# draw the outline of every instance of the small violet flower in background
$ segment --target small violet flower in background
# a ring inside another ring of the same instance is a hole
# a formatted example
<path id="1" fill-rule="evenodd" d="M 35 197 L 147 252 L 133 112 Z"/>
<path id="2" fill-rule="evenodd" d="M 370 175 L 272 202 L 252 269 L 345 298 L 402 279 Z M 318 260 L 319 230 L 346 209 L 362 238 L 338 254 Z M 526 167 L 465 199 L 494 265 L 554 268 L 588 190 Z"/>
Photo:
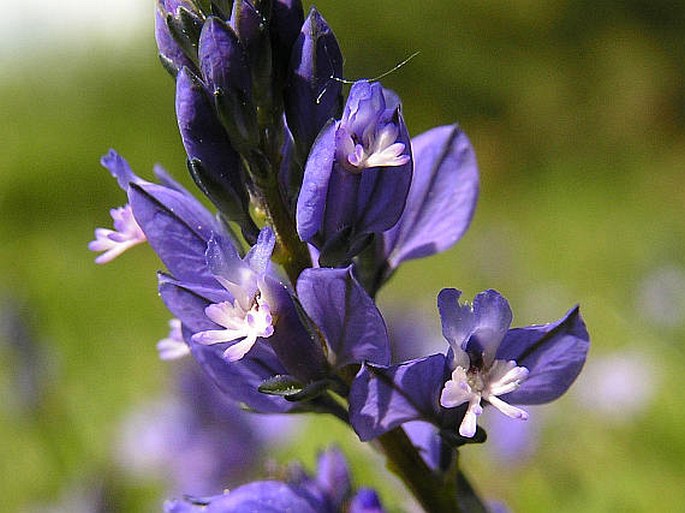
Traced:
<path id="1" fill-rule="evenodd" d="M 363 488 L 354 494 L 350 485 L 351 481 L 349 470 L 342 455 L 336 449 L 329 449 L 320 456 L 316 476 L 310 476 L 303 472 L 298 472 L 286 481 L 258 481 L 240 486 L 221 495 L 203 498 L 166 501 L 164 513 L 229 513 L 266 512 L 329 513 L 385 513 L 374 490 Z"/>
<path id="2" fill-rule="evenodd" d="M 653 270 L 643 278 L 639 284 L 639 291 L 634 295 L 637 299 L 636 307 L 640 315 L 651 324 L 659 328 L 676 329 L 685 326 L 685 268 L 674 265 L 665 265 Z"/>
<path id="3" fill-rule="evenodd" d="M 170 330 L 168 336 L 158 341 L 157 348 L 160 359 L 165 360 L 173 360 L 181 358 L 190 354 L 190 350 L 183 338 L 181 321 L 177 319 L 171 319 L 169 323 Z"/>
<path id="4" fill-rule="evenodd" d="M 649 353 L 636 349 L 625 349 L 598 357 L 589 363 L 577 385 L 575 396 L 590 415 L 600 415 L 604 423 L 621 424 L 647 410 L 653 403 L 658 393 L 660 372 L 657 364 Z"/>
<path id="5" fill-rule="evenodd" d="M 261 472 L 268 459 L 269 453 L 279 446 L 288 442 L 299 420 L 293 416 L 256 416 L 242 410 L 220 392 L 195 362 L 187 361 L 176 367 L 172 396 L 146 403 L 129 414 L 122 424 L 115 448 L 115 458 L 122 471 L 140 480 L 157 481 L 162 477 L 168 495 L 189 494 L 198 496 L 215 494 L 244 482 L 246 477 Z"/>

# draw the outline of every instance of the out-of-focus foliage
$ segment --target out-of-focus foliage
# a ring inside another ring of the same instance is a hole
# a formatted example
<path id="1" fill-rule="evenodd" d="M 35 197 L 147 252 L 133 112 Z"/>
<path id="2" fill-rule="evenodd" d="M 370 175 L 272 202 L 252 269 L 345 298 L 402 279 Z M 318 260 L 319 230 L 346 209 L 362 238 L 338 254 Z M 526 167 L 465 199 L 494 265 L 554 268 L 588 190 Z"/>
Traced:
<path id="1" fill-rule="evenodd" d="M 490 286 L 502 291 L 519 313 L 515 326 L 560 317 L 570 304 L 579 301 L 594 340 L 586 376 L 557 406 L 533 410 L 535 442 L 516 457 L 504 459 L 501 453 L 468 447 L 462 450 L 464 464 L 485 496 L 504 500 L 516 511 L 676 511 L 684 504 L 685 414 L 677 394 L 685 358 L 685 186 L 685 7 L 676 2 L 606 1 L 493 2 L 321 0 L 316 5 L 335 30 L 346 57 L 345 78 L 375 77 L 417 50 L 422 54 L 383 80 L 403 96 L 406 121 L 412 134 L 457 120 L 475 145 L 482 173 L 481 199 L 473 225 L 464 240 L 447 254 L 406 265 L 381 296 L 387 310 L 399 301 L 424 316 L 433 331 L 438 324 L 434 298 L 442 286 L 458 286 L 469 296 Z M 3 314 L 0 351 L 0 476 L 3 511 L 26 511 L 79 490 L 101 488 L 112 512 L 155 511 L 163 484 L 132 479 L 111 462 L 119 427 L 130 409 L 165 390 L 174 368 L 157 360 L 153 343 L 167 334 L 167 316 L 156 297 L 155 260 L 149 248 L 137 248 L 109 265 L 96 268 L 86 247 L 94 227 L 109 223 L 107 211 L 126 200 L 98 162 L 100 155 L 115 146 L 144 177 L 158 161 L 188 184 L 173 112 L 173 83 L 157 63 L 151 28 L 121 51 L 98 48 L 70 56 L 55 51 L 3 66 L 0 82 L 1 133 L 0 142 L 0 307 L 18 304 L 43 355 L 30 369 L 45 378 L 46 390 L 30 408 L 18 405 L 17 378 L 22 360 Z M 352 452 L 356 442 L 332 419 L 310 426 L 302 439 L 273 457 L 282 462 L 293 456 L 312 463 L 318 446 L 334 439 Z M 392 504 L 393 482 L 373 470 L 368 452 L 354 452 L 360 484 L 377 485 Z M 627 352 L 638 362 L 613 375 L 606 366 L 592 371 L 593 362 Z M 611 413 L 606 405 L 626 397 L 638 401 Z"/>

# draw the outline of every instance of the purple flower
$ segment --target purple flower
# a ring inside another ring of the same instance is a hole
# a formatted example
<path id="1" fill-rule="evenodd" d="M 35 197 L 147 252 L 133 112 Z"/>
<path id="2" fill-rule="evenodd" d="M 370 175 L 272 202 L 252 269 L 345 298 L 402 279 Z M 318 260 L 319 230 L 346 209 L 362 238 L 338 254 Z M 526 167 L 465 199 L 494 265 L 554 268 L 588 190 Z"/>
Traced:
<path id="1" fill-rule="evenodd" d="M 476 296 L 473 306 L 467 304 L 461 305 L 457 302 L 461 292 L 451 289 L 444 289 L 437 299 L 443 326 L 443 334 L 450 344 L 453 356 L 453 369 L 450 379 L 446 381 L 440 397 L 440 404 L 445 408 L 453 408 L 468 403 L 464 418 L 459 428 L 459 435 L 469 438 L 474 436 L 476 429 L 476 418 L 483 413 L 481 401 L 486 401 L 509 417 L 525 420 L 529 417 L 526 412 L 503 401 L 499 396 L 505 395 L 518 389 L 528 376 L 529 369 L 517 365 L 515 360 L 496 359 L 497 351 L 511 324 L 512 314 L 507 301 L 495 291 L 487 291 Z"/>
<path id="2" fill-rule="evenodd" d="M 183 322 L 184 337 L 195 357 L 229 396 L 261 411 L 287 411 L 294 406 L 280 397 L 266 396 L 257 390 L 265 380 L 281 375 L 289 375 L 304 384 L 320 380 L 330 372 L 321 344 L 306 328 L 291 293 L 270 271 L 270 259 L 275 241 L 274 233 L 268 228 L 261 231 L 255 246 L 241 259 L 234 246 L 222 236 L 211 237 L 207 245 L 206 260 L 202 267 L 213 278 L 210 283 L 194 281 L 192 277 L 181 280 L 162 274 L 160 278 L 160 292 L 163 300 L 172 313 Z"/>
<path id="3" fill-rule="evenodd" d="M 256 247 L 241 260 L 221 224 L 190 194 L 160 169 L 155 170 L 162 184 L 153 184 L 136 176 L 123 158 L 111 151 L 101 162 L 116 177 L 120 185 L 128 194 L 134 217 L 153 248 L 171 273 L 160 275 L 160 291 L 165 304 L 182 323 L 183 337 L 196 358 L 225 392 L 236 401 L 243 402 L 260 411 L 281 412 L 291 410 L 294 405 L 278 397 L 267 396 L 256 390 L 263 381 L 276 375 L 289 374 L 306 383 L 324 377 L 328 367 L 320 344 L 313 340 L 301 322 L 290 292 L 273 276 L 267 274 L 274 241 L 270 230 L 263 231 Z M 235 360 L 248 351 L 253 354 L 241 357 L 241 365 L 231 365 L 221 355 L 227 350 Z M 192 341 L 192 335 L 205 331 L 198 341 Z M 216 331 L 222 332 L 225 344 L 218 341 Z M 259 344 L 257 339 L 269 338 L 270 344 Z M 277 317 L 271 333 L 271 314 Z"/>
<path id="4" fill-rule="evenodd" d="M 264 281 L 267 274 L 276 237 L 271 230 L 266 229 L 261 232 L 257 243 L 246 256 L 244 260 L 239 257 L 234 247 L 230 244 L 222 244 L 221 240 L 216 238 L 210 239 L 207 250 L 207 264 L 216 280 L 223 286 L 233 299 L 210 304 L 204 310 L 206 317 L 222 328 L 201 331 L 194 334 L 192 338 L 193 342 L 206 345 L 225 343 L 233 343 L 225 349 L 223 356 L 229 361 L 240 360 L 253 346 L 258 338 L 267 338 L 273 335 L 274 331 L 271 308 L 264 292 L 266 288 Z"/>
<path id="5" fill-rule="evenodd" d="M 369 240 L 369 235 L 386 231 L 396 224 L 402 214 L 412 178 L 411 151 L 408 134 L 395 96 L 383 90 L 380 84 L 360 81 L 353 84 L 341 120 L 324 127 L 316 141 L 307 161 L 301 190 L 297 205 L 297 229 L 301 239 L 311 243 L 321 250 L 321 261 L 345 262 L 359 252 Z"/>
<path id="6" fill-rule="evenodd" d="M 244 485 L 222 495 L 199 499 L 172 500 L 165 503 L 165 513 L 285 513 L 289 512 L 306 513 L 341 513 L 346 510 L 354 513 L 384 513 L 376 493 L 369 489 L 361 489 L 351 500 L 350 509 L 346 509 L 346 504 L 351 496 L 350 478 L 349 471 L 342 455 L 336 450 L 330 450 L 320 455 L 317 475 L 312 477 L 304 473 L 285 482 L 279 481 L 259 481 Z"/>
<path id="7" fill-rule="evenodd" d="M 584 363 L 589 346 L 589 337 L 576 306 L 563 319 L 551 324 L 510 329 L 512 316 L 508 303 L 497 291 L 489 290 L 477 295 L 472 305 L 458 303 L 461 292 L 454 289 L 443 289 L 438 298 L 443 334 L 451 346 L 447 355 L 435 355 L 384 368 L 366 364 L 353 383 L 350 395 L 350 420 L 362 440 L 371 439 L 396 426 L 411 420 L 425 420 L 448 432 L 456 429 L 464 440 L 476 435 L 476 419 L 482 412 L 483 404 L 490 404 L 508 416 L 525 420 L 528 413 L 511 404 L 540 404 L 554 400 L 566 391 L 578 375 Z"/>

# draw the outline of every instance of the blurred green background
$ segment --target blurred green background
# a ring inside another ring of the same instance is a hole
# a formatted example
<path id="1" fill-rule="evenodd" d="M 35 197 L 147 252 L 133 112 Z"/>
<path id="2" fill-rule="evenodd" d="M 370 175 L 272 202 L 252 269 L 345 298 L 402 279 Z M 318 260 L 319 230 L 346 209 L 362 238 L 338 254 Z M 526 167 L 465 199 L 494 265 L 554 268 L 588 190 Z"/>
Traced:
<path id="1" fill-rule="evenodd" d="M 535 409 L 534 443 L 522 457 L 506 458 L 488 446 L 462 449 L 463 465 L 484 497 L 505 501 L 515 512 L 609 512 L 682 511 L 685 497 L 685 415 L 680 394 L 684 367 L 685 295 L 685 3 L 640 0 L 591 2 L 587 0 L 490 2 L 472 1 L 322 0 L 315 3 L 336 32 L 346 58 L 345 73 L 347 79 L 377 76 L 417 50 L 421 55 L 383 80 L 403 97 L 405 117 L 412 134 L 457 120 L 471 139 L 479 159 L 482 183 L 478 209 L 470 231 L 456 247 L 443 255 L 405 265 L 380 297 L 388 311 L 402 304 L 438 327 L 434 296 L 444 286 L 460 287 L 468 298 L 488 287 L 496 288 L 511 300 L 517 325 L 555 320 L 578 301 L 588 324 L 593 344 L 586 371 L 568 394 L 554 405 Z M 40 387 L 26 393 L 13 337 L 4 336 L 0 352 L 0 499 L 3 511 L 26 512 L 63 499 L 70 489 L 88 488 L 104 479 L 120 492 L 112 511 L 158 511 L 164 483 L 130 478 L 112 463 L 114 443 L 127 412 L 168 388 L 176 367 L 159 361 L 153 344 L 167 333 L 168 316 L 156 295 L 156 259 L 150 248 L 137 248 L 107 266 L 96 266 L 86 246 L 96 226 L 109 226 L 108 209 L 126 201 L 114 182 L 99 165 L 99 157 L 113 146 L 146 178 L 157 161 L 186 181 L 184 156 L 175 125 L 172 81 L 158 64 L 152 33 L 152 0 L 147 18 L 116 40 L 86 33 L 70 43 L 54 42 L 6 53 L 0 61 L 0 303 L 4 313 L 18 310 L 29 325 L 42 356 L 28 359 Z M 354 458 L 357 483 L 378 486 L 393 509 L 404 505 L 396 483 L 374 469 L 379 463 L 334 421 L 316 418 L 294 444 L 273 455 L 278 462 L 297 456 L 311 466 L 318 447 L 337 440 Z"/>

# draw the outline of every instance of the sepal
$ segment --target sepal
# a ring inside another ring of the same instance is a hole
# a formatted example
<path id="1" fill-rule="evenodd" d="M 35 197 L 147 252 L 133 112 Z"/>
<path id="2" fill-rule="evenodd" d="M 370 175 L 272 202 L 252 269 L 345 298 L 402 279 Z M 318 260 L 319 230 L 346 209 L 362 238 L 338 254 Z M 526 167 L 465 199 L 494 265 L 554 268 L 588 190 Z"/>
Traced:
<path id="1" fill-rule="evenodd" d="M 441 415 L 439 403 L 439 397 L 442 386 L 449 375 L 449 367 L 445 355 L 438 354 L 388 367 L 382 367 L 365 364 L 355 378 L 352 384 L 349 397 L 350 407 L 350 423 L 362 441 L 368 441 L 406 422 L 417 420 L 427 421 L 437 426 L 441 426 Z"/>
<path id="2" fill-rule="evenodd" d="M 203 25 L 203 20 L 197 15 L 182 5 L 177 8 L 175 13 L 167 13 L 165 17 L 165 23 L 170 35 L 178 45 L 185 55 L 193 62 L 197 65 L 198 59 L 198 45 L 200 33 Z"/>
<path id="3" fill-rule="evenodd" d="M 298 380 L 292 376 L 288 375 L 276 375 L 264 380 L 258 387 L 258 391 L 264 394 L 280 396 L 287 398 L 301 393 L 305 386 Z"/>
<path id="4" fill-rule="evenodd" d="M 252 77 L 254 99 L 260 114 L 263 112 L 267 124 L 271 122 L 268 115 L 271 111 L 273 101 L 271 89 L 272 61 L 272 51 L 268 28 L 270 23 L 271 13 L 271 0 L 260 2 L 241 0 L 234 0 L 230 22 L 244 47 L 247 55 Z"/>
<path id="5" fill-rule="evenodd" d="M 251 240 L 256 239 L 259 231 L 251 217 L 243 209 L 241 202 L 236 201 L 234 194 L 223 175 L 217 175 L 208 171 L 199 159 L 188 159 L 187 166 L 190 174 L 193 180 L 198 187 L 224 216 L 227 221 L 232 221 L 236 223 L 240 226 L 242 232 L 247 240 Z"/>
<path id="6" fill-rule="evenodd" d="M 390 360 L 390 349 L 386 327 L 380 312 L 372 300 L 353 276 L 352 267 L 342 269 L 332 269 L 328 268 L 310 269 L 303 271 L 297 283 L 298 296 L 307 313 L 324 335 L 328 349 L 328 360 L 336 369 L 354 363 L 370 362 L 380 365 L 388 365 Z"/>
<path id="7" fill-rule="evenodd" d="M 280 93 L 284 86 L 293 47 L 304 22 L 304 14 L 301 0 L 273 0 L 270 24 L 270 31 L 274 76 L 274 89 Z"/>
<path id="8" fill-rule="evenodd" d="M 397 224 L 378 238 L 375 289 L 379 288 L 402 262 L 431 255 L 448 249 L 463 236 L 470 224 L 475 210 L 479 189 L 478 170 L 474 151 L 467 137 L 456 124 L 434 128 L 414 138 L 412 144 L 414 171 L 404 211 Z"/>
<path id="9" fill-rule="evenodd" d="M 187 54 L 184 47 L 193 47 L 187 40 L 181 46 L 171 31 L 167 21 L 170 16 L 174 25 L 179 22 L 173 17 L 181 6 L 185 9 L 191 5 L 182 0 L 158 0 L 155 15 L 155 38 L 159 51 L 159 57 L 165 69 L 175 78 L 180 70 L 185 66 L 197 72 L 197 54 L 196 49 Z"/>
<path id="10" fill-rule="evenodd" d="M 498 350 L 495 358 L 505 360 L 515 360 L 517 364 L 527 368 L 530 372 L 528 377 L 517 390 L 501 397 L 507 402 L 517 404 L 541 404 L 555 400 L 568 390 L 579 374 L 585 362 L 590 344 L 589 335 L 578 306 L 570 310 L 560 320 L 550 324 L 513 329 L 508 332 Z"/>

